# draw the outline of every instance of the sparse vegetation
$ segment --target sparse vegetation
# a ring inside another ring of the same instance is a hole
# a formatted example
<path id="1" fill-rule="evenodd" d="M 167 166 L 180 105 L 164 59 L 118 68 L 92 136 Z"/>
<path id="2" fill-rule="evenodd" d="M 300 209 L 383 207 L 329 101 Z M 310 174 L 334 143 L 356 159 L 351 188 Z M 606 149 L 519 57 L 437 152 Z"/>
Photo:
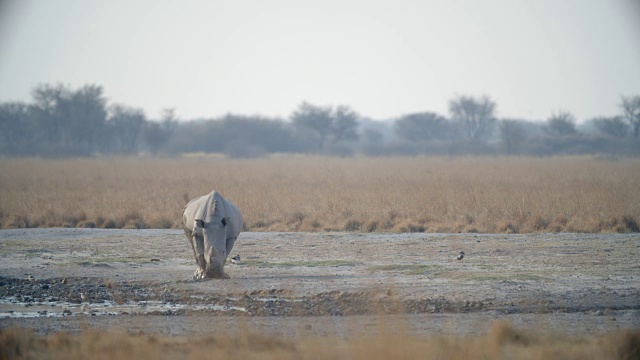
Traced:
<path id="1" fill-rule="evenodd" d="M 356 261 L 340 260 L 327 260 L 305 261 L 296 261 L 274 262 L 263 261 L 259 260 L 250 259 L 242 262 L 241 266 L 273 267 L 331 267 L 350 266 L 354 266 L 360 264 Z"/>
<path id="2" fill-rule="evenodd" d="M 442 267 L 435 265 L 406 264 L 397 264 L 393 265 L 380 265 L 371 267 L 370 270 L 375 271 L 396 271 L 404 273 L 408 275 L 435 275 L 438 271 L 442 271 Z"/>
<path id="3" fill-rule="evenodd" d="M 640 331 L 627 330 L 596 336 L 573 336 L 555 333 L 542 335 L 534 332 L 520 330 L 505 322 L 496 322 L 485 335 L 477 337 L 421 337 L 391 332 L 366 336 L 351 336 L 346 338 L 301 336 L 293 338 L 252 333 L 247 330 L 237 335 L 232 334 L 216 335 L 193 338 L 172 337 L 143 334 L 132 334 L 122 331 L 86 330 L 76 335 L 58 332 L 47 335 L 36 335 L 32 332 L 18 328 L 0 329 L 0 359 L 21 359 L 44 358 L 51 359 L 124 358 L 147 359 L 201 358 L 258 359 L 416 359 L 531 359 L 535 358 L 554 359 L 637 359 L 640 354 Z"/>
<path id="4" fill-rule="evenodd" d="M 246 231 L 319 231 L 528 233 L 535 232 L 638 232 L 640 220 L 640 159 L 628 158 L 614 160 L 591 157 L 529 158 L 505 157 L 429 157 L 347 158 L 292 156 L 257 159 L 231 159 L 202 156 L 174 159 L 142 158 L 91 158 L 59 160 L 0 158 L 0 227 L 180 228 L 180 212 L 188 200 L 216 189 L 242 209 Z"/>

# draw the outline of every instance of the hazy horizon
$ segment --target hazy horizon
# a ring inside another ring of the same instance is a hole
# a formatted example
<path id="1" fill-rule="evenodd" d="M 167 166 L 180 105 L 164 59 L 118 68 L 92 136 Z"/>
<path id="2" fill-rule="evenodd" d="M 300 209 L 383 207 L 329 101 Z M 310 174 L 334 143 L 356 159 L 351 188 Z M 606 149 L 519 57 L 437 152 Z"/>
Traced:
<path id="1" fill-rule="evenodd" d="M 61 83 L 76 87 L 86 84 L 102 85 L 109 101 L 142 108 L 151 117 L 157 117 L 163 108 L 174 108 L 181 119 L 216 118 L 228 113 L 286 117 L 304 100 L 316 105 L 348 105 L 360 114 L 380 121 L 413 112 L 433 111 L 446 115 L 449 98 L 462 94 L 475 96 L 488 95 L 497 103 L 497 116 L 542 121 L 558 110 L 571 112 L 580 123 L 592 117 L 618 115 L 621 95 L 640 95 L 640 3 L 632 0 L 505 1 L 340 1 L 306 2 L 285 0 L 267 2 L 247 1 L 229 2 L 213 1 L 36 1 L 0 1 L 0 101 L 30 101 L 30 91 L 40 83 Z"/>

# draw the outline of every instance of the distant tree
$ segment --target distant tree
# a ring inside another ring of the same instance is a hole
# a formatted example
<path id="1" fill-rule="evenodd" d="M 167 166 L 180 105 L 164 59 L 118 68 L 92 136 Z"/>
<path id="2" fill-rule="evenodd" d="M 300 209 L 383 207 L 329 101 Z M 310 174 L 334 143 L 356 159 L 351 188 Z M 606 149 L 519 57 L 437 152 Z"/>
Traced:
<path id="1" fill-rule="evenodd" d="M 362 137 L 362 141 L 363 145 L 362 150 L 366 155 L 373 156 L 378 156 L 382 155 L 384 148 L 384 136 L 380 131 L 372 129 L 364 129 Z"/>
<path id="2" fill-rule="evenodd" d="M 312 143 L 310 151 L 345 152 L 345 145 L 348 145 L 350 141 L 357 141 L 359 137 L 357 130 L 358 126 L 358 117 L 357 113 L 347 106 L 337 106 L 334 111 L 332 106 L 321 107 L 312 105 L 304 101 L 291 116 L 291 122 L 299 137 Z"/>
<path id="3" fill-rule="evenodd" d="M 571 113 L 563 111 L 557 113 L 553 113 L 551 117 L 547 119 L 544 129 L 545 133 L 550 136 L 555 137 L 562 137 L 569 136 L 577 134 L 575 117 Z"/>
<path id="4" fill-rule="evenodd" d="M 143 129 L 142 134 L 144 141 L 148 148 L 151 154 L 155 156 L 157 155 L 161 146 L 167 141 L 169 133 L 166 130 L 161 123 L 151 121 L 146 123 Z"/>
<path id="5" fill-rule="evenodd" d="M 61 84 L 53 85 L 45 84 L 41 84 L 32 89 L 32 94 L 33 102 L 31 106 L 31 114 L 38 135 L 41 136 L 42 140 L 52 144 L 61 142 L 62 138 L 61 132 L 65 127 L 68 116 L 65 102 L 71 95 L 71 90 L 67 87 Z"/>
<path id="6" fill-rule="evenodd" d="M 167 134 L 167 138 L 173 134 L 176 129 L 178 125 L 179 120 L 175 112 L 175 108 L 164 108 L 162 111 L 162 116 L 161 120 L 163 129 Z"/>
<path id="7" fill-rule="evenodd" d="M 138 145 L 139 137 L 142 128 L 147 120 L 143 110 L 119 104 L 116 104 L 109 107 L 109 116 L 107 121 L 107 125 L 113 135 L 110 140 L 115 152 L 121 154 L 131 154 L 135 152 Z"/>
<path id="8" fill-rule="evenodd" d="M 93 85 L 86 85 L 71 93 L 70 99 L 64 99 L 67 103 L 65 107 L 68 118 L 67 123 L 68 127 L 65 132 L 69 141 L 79 148 L 77 149 L 87 154 L 92 152 L 94 147 L 95 137 L 103 128 L 106 120 L 106 100 L 103 94 L 103 90 L 101 86 Z"/>
<path id="9" fill-rule="evenodd" d="M 504 119 L 499 122 L 499 128 L 500 138 L 502 142 L 505 146 L 507 154 L 509 155 L 513 154 L 515 146 L 520 143 L 526 138 L 525 128 L 524 130 L 523 121 L 510 119 Z"/>
<path id="10" fill-rule="evenodd" d="M 45 151 L 53 150 L 62 154 L 86 155 L 93 151 L 95 140 L 95 135 L 102 130 L 106 119 L 106 100 L 101 86 L 93 85 L 86 85 L 76 90 L 60 84 L 54 86 L 45 84 L 36 87 L 32 92 L 34 102 L 30 108 L 30 114 L 40 142 L 51 145 L 44 147 Z"/>
<path id="11" fill-rule="evenodd" d="M 625 122 L 621 116 L 615 116 L 613 117 L 602 117 L 596 118 L 592 120 L 594 124 L 598 131 L 605 135 L 616 138 L 624 138 L 629 130 L 629 126 Z"/>
<path id="12" fill-rule="evenodd" d="M 0 152 L 7 154 L 15 154 L 20 153 L 29 149 L 32 142 L 32 138 L 33 132 L 31 128 L 29 113 L 27 104 L 20 102 L 9 102 L 5 103 L 0 103 Z"/>
<path id="13" fill-rule="evenodd" d="M 415 113 L 402 116 L 402 117 L 395 122 L 395 133 L 400 138 L 412 142 L 424 142 L 439 139 L 446 139 L 449 135 L 450 128 L 446 118 L 438 114 L 431 112 L 426 112 L 422 113 Z"/>
<path id="14" fill-rule="evenodd" d="M 291 116 L 291 120 L 294 127 L 297 131 L 299 136 L 311 138 L 310 140 L 314 140 L 314 150 L 318 151 L 322 150 L 330 133 L 333 120 L 331 114 L 332 110 L 331 107 L 325 107 L 315 106 L 303 101 Z"/>
<path id="15" fill-rule="evenodd" d="M 160 122 L 152 122 L 154 121 L 147 122 L 143 129 L 142 136 L 151 154 L 155 156 L 159 153 L 159 149 L 164 145 L 175 130 L 178 124 L 174 109 L 163 109 L 163 116 Z"/>
<path id="16" fill-rule="evenodd" d="M 174 129 L 177 124 L 178 120 L 175 110 L 175 108 L 165 108 L 163 109 L 162 110 L 162 122 L 167 123 L 167 126 L 172 128 Z"/>
<path id="17" fill-rule="evenodd" d="M 633 137 L 637 140 L 640 134 L 640 96 L 622 96 L 621 109 L 622 107 L 624 117 L 628 123 L 632 131 Z"/>
<path id="18" fill-rule="evenodd" d="M 333 145 L 345 142 L 357 141 L 359 139 L 359 135 L 357 131 L 358 125 L 358 114 L 349 107 L 345 105 L 340 105 L 332 112 L 331 140 Z"/>
<path id="19" fill-rule="evenodd" d="M 221 126 L 216 130 L 218 133 L 221 149 L 224 153 L 233 157 L 257 157 L 262 156 L 267 153 L 282 152 L 293 152 L 296 148 L 296 142 L 289 124 L 280 119 L 270 119 L 257 116 L 250 116 L 228 115 L 218 122 Z"/>
<path id="20" fill-rule="evenodd" d="M 466 137 L 473 140 L 485 140 L 493 134 L 496 121 L 495 114 L 496 104 L 489 97 L 485 95 L 478 99 L 470 96 L 461 95 L 456 97 L 449 101 L 449 110 L 451 119 L 461 123 L 464 129 Z"/>

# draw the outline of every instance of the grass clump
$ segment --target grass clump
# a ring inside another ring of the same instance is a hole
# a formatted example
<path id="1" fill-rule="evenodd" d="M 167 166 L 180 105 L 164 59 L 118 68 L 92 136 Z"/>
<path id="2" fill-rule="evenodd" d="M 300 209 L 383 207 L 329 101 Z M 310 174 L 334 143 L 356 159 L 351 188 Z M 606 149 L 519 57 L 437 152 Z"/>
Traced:
<path id="1" fill-rule="evenodd" d="M 373 266 L 369 268 L 372 271 L 386 271 L 401 272 L 408 275 L 433 275 L 437 274 L 437 271 L 441 271 L 441 267 L 434 265 L 407 264 L 399 264 L 397 265 L 385 265 Z"/>
<path id="2" fill-rule="evenodd" d="M 226 358 L 251 359 L 417 359 L 586 359 L 638 359 L 640 352 L 640 330 L 622 330 L 603 335 L 587 336 L 574 336 L 555 333 L 543 334 L 519 329 L 506 322 L 496 322 L 485 334 L 475 337 L 451 336 L 419 336 L 404 334 L 385 333 L 378 335 L 363 335 L 343 337 L 329 336 L 307 336 L 285 337 L 277 335 L 259 334 L 246 329 L 240 334 L 223 334 L 198 337 L 177 337 L 141 334 L 131 334 L 124 331 L 87 329 L 78 334 L 55 332 L 48 335 L 37 335 L 31 331 L 18 328 L 0 329 L 0 359 L 30 359 L 39 358 L 72 360 L 93 358 L 116 359 L 193 359 Z"/>

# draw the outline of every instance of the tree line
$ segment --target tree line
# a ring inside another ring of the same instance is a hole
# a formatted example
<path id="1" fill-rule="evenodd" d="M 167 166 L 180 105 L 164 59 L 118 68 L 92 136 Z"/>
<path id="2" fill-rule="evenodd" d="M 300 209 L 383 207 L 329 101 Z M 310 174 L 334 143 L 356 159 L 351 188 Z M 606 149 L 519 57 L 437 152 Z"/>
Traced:
<path id="1" fill-rule="evenodd" d="M 379 122 L 364 117 L 348 106 L 318 106 L 303 101 L 287 118 L 272 118 L 229 114 L 219 118 L 186 120 L 180 121 L 173 109 L 165 109 L 159 119 L 149 119 L 142 109 L 122 104 L 109 104 L 100 85 L 86 85 L 75 89 L 64 85 L 41 84 L 33 88 L 31 102 L 0 102 L 0 154 L 7 156 L 76 156 L 149 154 L 177 155 L 187 153 L 220 153 L 233 157 L 257 157 L 275 153 L 294 153 L 348 156 L 355 155 L 381 156 L 390 155 L 454 155 L 493 154 L 543 156 L 561 154 L 611 154 L 640 155 L 640 96 L 621 96 L 619 115 L 611 117 L 596 117 L 579 124 L 571 113 L 564 111 L 553 113 L 544 122 L 496 117 L 497 104 L 488 96 L 477 97 L 464 95 L 454 96 L 449 102 L 447 115 L 427 111 L 403 115 L 391 121 Z"/>

